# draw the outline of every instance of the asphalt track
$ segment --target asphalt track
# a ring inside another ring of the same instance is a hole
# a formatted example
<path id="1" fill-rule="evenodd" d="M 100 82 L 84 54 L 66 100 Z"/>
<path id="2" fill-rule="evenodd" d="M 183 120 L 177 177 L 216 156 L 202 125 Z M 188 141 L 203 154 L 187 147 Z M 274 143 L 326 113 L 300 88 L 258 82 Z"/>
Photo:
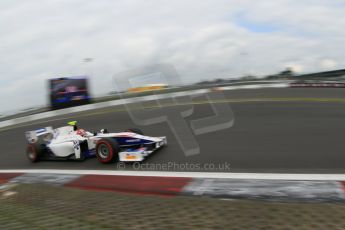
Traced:
<path id="1" fill-rule="evenodd" d="M 200 147 L 200 154 L 187 157 L 181 149 L 176 138 L 166 123 L 155 124 L 141 127 L 134 124 L 125 108 L 121 106 L 94 111 L 74 114 L 63 117 L 58 117 L 16 126 L 9 129 L 0 130 L 0 169 L 91 169 L 152 170 L 250 172 L 299 173 L 345 173 L 345 89 L 317 88 L 305 89 L 284 88 L 280 89 L 259 89 L 224 91 L 226 99 L 213 103 L 224 103 L 230 106 L 234 114 L 235 119 L 234 124 L 231 128 L 215 132 L 194 136 Z M 30 163 L 26 157 L 25 152 L 26 141 L 24 135 L 25 131 L 47 126 L 52 126 L 56 127 L 64 125 L 71 120 L 78 120 L 80 126 L 88 130 L 98 130 L 102 128 L 107 128 L 111 131 L 122 131 L 130 127 L 137 127 L 143 130 L 147 135 L 156 136 L 167 136 L 169 143 L 167 147 L 149 157 L 141 167 L 137 164 L 115 164 L 105 165 L 101 164 L 95 159 L 89 159 L 83 162 L 46 162 Z M 193 99 L 194 114 L 186 118 L 187 122 L 200 118 L 213 115 L 210 104 L 206 102 L 205 97 L 201 96 Z M 176 110 L 176 106 L 168 106 L 161 108 L 167 113 Z"/>

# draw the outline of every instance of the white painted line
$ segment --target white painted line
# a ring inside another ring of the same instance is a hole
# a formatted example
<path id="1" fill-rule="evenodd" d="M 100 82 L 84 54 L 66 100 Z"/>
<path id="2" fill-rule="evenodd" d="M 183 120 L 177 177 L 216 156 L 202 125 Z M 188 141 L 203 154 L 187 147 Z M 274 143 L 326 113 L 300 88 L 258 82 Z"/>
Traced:
<path id="1" fill-rule="evenodd" d="M 71 170 L 49 169 L 12 169 L 10 170 L 0 170 L 0 173 L 36 173 L 63 174 L 70 174 L 85 175 L 89 174 L 96 175 L 107 175 L 130 176 L 145 176 L 168 177 L 181 177 L 204 178 L 213 178 L 236 179 L 248 179 L 287 180 L 311 180 L 334 181 L 345 181 L 345 174 L 300 174 L 268 173 L 229 173 L 207 172 L 184 172 L 142 171 L 121 171 L 99 170 Z"/>
<path id="2" fill-rule="evenodd" d="M 289 84 L 287 83 L 275 83 L 275 84 L 257 85 L 250 85 L 232 86 L 218 87 L 218 89 L 225 90 L 230 90 L 247 89 L 253 89 L 270 88 L 285 88 L 289 87 Z"/>

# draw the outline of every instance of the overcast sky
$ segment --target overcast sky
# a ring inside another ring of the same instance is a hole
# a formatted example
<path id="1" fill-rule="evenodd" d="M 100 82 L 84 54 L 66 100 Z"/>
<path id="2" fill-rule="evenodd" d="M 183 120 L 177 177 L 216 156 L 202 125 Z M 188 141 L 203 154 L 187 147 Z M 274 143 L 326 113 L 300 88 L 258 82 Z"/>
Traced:
<path id="1" fill-rule="evenodd" d="M 226 0 L 176 0 L 172 1 L 154 0 L 137 1 L 132 0 L 0 0 L 0 101 L 1 105 L 0 112 L 47 103 L 47 87 L 46 79 L 54 77 L 64 77 L 91 74 L 91 89 L 93 94 L 104 94 L 112 90 L 112 76 L 116 73 L 156 63 L 169 63 L 174 65 L 185 83 L 219 77 L 228 78 L 248 74 L 261 75 L 275 73 L 289 66 L 299 72 L 310 72 L 345 68 L 345 0 L 272 0 L 268 1 Z M 93 58 L 92 62 L 83 62 L 83 58 Z"/>

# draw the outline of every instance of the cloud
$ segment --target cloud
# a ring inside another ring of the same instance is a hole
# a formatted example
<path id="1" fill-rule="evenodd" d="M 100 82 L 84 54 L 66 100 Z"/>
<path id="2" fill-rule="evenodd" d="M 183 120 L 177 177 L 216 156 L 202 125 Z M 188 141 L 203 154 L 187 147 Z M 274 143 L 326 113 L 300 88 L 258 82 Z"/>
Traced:
<path id="1" fill-rule="evenodd" d="M 325 69 L 332 69 L 336 68 L 337 64 L 338 63 L 334 60 L 330 59 L 325 59 L 321 60 L 321 67 Z"/>
<path id="2" fill-rule="evenodd" d="M 345 67 L 343 51 L 345 31 L 344 6 L 343 1 L 337 0 L 330 1 L 312 0 L 295 1 L 289 0 L 265 1 L 256 2 L 247 0 L 241 1 L 230 0 L 200 1 L 195 0 L 162 2 L 157 0 L 138 1 L 132 0 L 120 1 L 102 0 L 97 1 L 73 0 L 30 0 L 26 1 L 12 0 L 2 0 L 0 4 L 0 74 L 0 102 L 3 110 L 8 110 L 47 103 L 46 79 L 53 77 L 68 76 L 91 75 L 91 89 L 94 95 L 105 94 L 113 89 L 111 78 L 114 74 L 130 69 L 163 62 L 174 64 L 185 83 L 194 82 L 203 79 L 222 77 L 235 77 L 245 74 L 263 75 L 278 72 L 289 66 L 294 66 L 301 72 L 311 72 Z M 85 63 L 81 60 L 87 57 L 93 58 L 93 62 Z"/>

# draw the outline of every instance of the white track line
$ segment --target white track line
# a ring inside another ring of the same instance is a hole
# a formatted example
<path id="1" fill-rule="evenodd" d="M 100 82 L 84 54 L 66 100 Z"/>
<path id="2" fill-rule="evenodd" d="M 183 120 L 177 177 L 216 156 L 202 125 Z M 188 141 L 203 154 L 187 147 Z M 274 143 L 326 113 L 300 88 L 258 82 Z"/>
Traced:
<path id="1" fill-rule="evenodd" d="M 225 90 L 231 90 L 248 89 L 252 89 L 269 88 L 285 88 L 289 87 L 289 84 L 287 83 L 274 83 L 276 84 L 259 85 L 250 85 L 232 86 L 218 87 L 218 89 Z"/>
<path id="2" fill-rule="evenodd" d="M 181 177 L 204 178 L 212 178 L 235 179 L 256 179 L 279 180 L 312 180 L 335 181 L 345 181 L 345 174 L 298 174 L 270 173 L 229 173 L 207 172 L 185 172 L 143 171 L 117 171 L 103 170 L 70 170 L 48 169 L 12 169 L 10 170 L 0 170 L 0 173 L 27 173 L 50 174 L 70 174 L 85 175 L 89 174 L 94 175 L 107 175 L 130 176 L 144 176 L 167 177 Z"/>

